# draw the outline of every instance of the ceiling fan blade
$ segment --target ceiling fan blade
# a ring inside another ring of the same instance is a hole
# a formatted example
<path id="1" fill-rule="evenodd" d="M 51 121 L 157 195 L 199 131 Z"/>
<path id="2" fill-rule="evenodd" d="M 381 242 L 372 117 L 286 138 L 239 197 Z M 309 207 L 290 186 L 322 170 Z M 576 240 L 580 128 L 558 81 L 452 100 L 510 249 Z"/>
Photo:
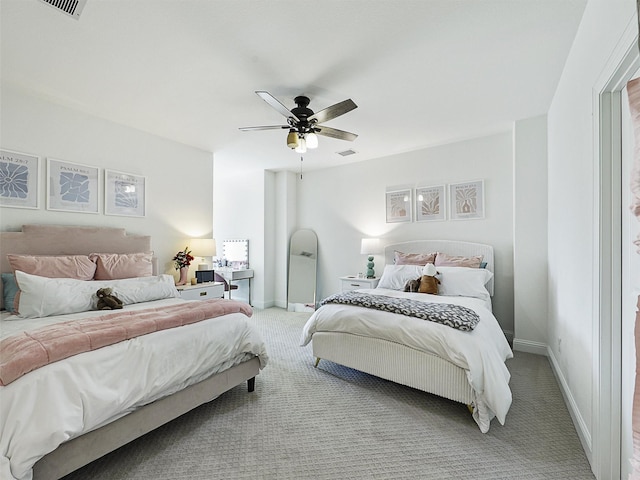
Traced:
<path id="1" fill-rule="evenodd" d="M 291 127 L 288 125 L 272 125 L 270 126 L 261 126 L 243 127 L 239 127 L 239 130 L 244 131 L 268 130 L 273 129 L 288 129 Z"/>
<path id="2" fill-rule="evenodd" d="M 342 115 L 358 107 L 351 99 L 348 99 L 343 101 L 326 108 L 312 115 L 307 119 L 310 121 L 315 120 L 319 123 L 323 123 L 327 121 Z"/>
<path id="3" fill-rule="evenodd" d="M 356 134 L 332 128 L 319 125 L 315 125 L 314 129 L 317 134 L 325 136 L 343 140 L 352 141 L 356 139 L 358 135 Z"/>
<path id="4" fill-rule="evenodd" d="M 300 121 L 295 114 L 294 114 L 285 106 L 282 103 L 269 93 L 265 91 L 256 91 L 255 93 L 259 96 L 272 107 L 275 109 L 287 118 L 291 117 L 298 121 Z"/>

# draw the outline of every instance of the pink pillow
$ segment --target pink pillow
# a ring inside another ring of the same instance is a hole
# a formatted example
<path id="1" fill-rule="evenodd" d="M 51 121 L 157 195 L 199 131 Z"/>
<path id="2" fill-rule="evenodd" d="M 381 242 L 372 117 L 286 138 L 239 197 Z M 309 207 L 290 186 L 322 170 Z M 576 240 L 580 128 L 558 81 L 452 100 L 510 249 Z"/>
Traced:
<path id="1" fill-rule="evenodd" d="M 14 272 L 17 270 L 30 274 L 50 278 L 72 278 L 80 280 L 92 280 L 96 269 L 96 265 L 87 255 L 70 255 L 48 256 L 7 254 L 7 258 L 10 265 Z"/>
<path id="2" fill-rule="evenodd" d="M 451 256 L 443 253 L 437 252 L 435 262 L 435 266 L 468 267 L 475 268 L 479 268 L 482 262 L 483 256 L 474 256 L 470 257 L 458 256 Z"/>
<path id="3" fill-rule="evenodd" d="M 419 265 L 423 266 L 429 263 L 433 263 L 436 257 L 435 253 L 426 254 L 418 253 L 403 253 L 398 251 L 394 251 L 394 265 Z"/>
<path id="4" fill-rule="evenodd" d="M 153 275 L 152 253 L 113 254 L 93 253 L 88 256 L 96 265 L 94 280 L 111 280 L 151 276 Z"/>

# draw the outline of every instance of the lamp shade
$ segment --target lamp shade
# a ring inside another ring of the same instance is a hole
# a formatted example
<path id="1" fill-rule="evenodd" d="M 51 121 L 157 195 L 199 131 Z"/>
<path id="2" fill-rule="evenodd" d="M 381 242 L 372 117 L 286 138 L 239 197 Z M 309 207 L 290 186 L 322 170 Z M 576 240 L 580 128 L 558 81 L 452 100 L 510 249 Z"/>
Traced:
<path id="1" fill-rule="evenodd" d="M 191 240 L 190 245 L 193 256 L 198 257 L 212 257 L 216 255 L 216 246 L 215 239 L 209 239 L 197 238 Z"/>
<path id="2" fill-rule="evenodd" d="M 364 255 L 375 254 L 380 252 L 380 243 L 379 239 L 375 238 L 363 238 L 361 242 L 361 251 L 360 253 Z"/>
<path id="3" fill-rule="evenodd" d="M 292 149 L 294 149 L 298 146 L 299 142 L 298 140 L 298 136 L 295 130 L 291 128 L 287 136 L 287 146 Z"/>
<path id="4" fill-rule="evenodd" d="M 312 149 L 314 149 L 318 147 L 318 138 L 316 134 L 312 132 L 306 134 L 305 139 L 307 148 Z"/>
<path id="5" fill-rule="evenodd" d="M 307 150 L 306 141 L 304 137 L 298 138 L 299 142 L 295 150 L 298 153 L 306 153 Z"/>

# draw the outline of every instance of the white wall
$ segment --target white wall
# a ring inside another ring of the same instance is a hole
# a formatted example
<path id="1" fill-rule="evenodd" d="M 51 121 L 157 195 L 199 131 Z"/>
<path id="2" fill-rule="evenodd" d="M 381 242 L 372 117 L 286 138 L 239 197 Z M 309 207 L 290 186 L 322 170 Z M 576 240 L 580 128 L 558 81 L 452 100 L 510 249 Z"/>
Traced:
<path id="1" fill-rule="evenodd" d="M 514 277 L 514 349 L 539 354 L 546 354 L 547 333 L 547 225 L 547 122 L 546 115 L 515 122 L 514 129 Z"/>
<path id="2" fill-rule="evenodd" d="M 286 267 L 289 237 L 296 228 L 309 228 L 318 234 L 318 299 L 339 291 L 339 276 L 365 271 L 366 257 L 359 254 L 362 237 L 380 237 L 383 244 L 422 238 L 475 241 L 494 245 L 496 270 L 494 311 L 504 330 L 511 336 L 513 332 L 513 158 L 511 131 L 500 134 L 374 160 L 332 168 L 305 172 L 302 179 L 290 172 L 270 172 L 258 171 L 235 173 L 232 165 L 216 162 L 214 180 L 214 234 L 216 239 L 233 238 L 248 238 L 250 242 L 250 262 L 256 276 L 253 281 L 252 302 L 255 307 L 286 306 Z M 404 224 L 387 224 L 385 220 L 385 190 L 398 186 L 413 187 L 460 182 L 484 178 L 486 214 L 484 219 L 461 221 L 415 222 Z M 377 275 L 382 273 L 384 259 L 381 254 L 375 257 Z M 239 295 L 246 297 L 246 286 L 242 286 Z"/>
<path id="3" fill-rule="evenodd" d="M 292 234 L 296 228 L 296 174 L 292 172 L 281 171 L 276 173 L 276 182 L 274 195 L 276 199 L 276 225 L 274 238 L 275 258 L 274 274 L 271 279 L 274 289 L 274 305 L 283 308 L 287 308 L 288 290 L 287 280 L 288 276 L 289 243 Z"/>
<path id="4" fill-rule="evenodd" d="M 183 249 L 185 237 L 212 235 L 212 187 L 213 163 L 212 154 L 101 119 L 3 85 L 1 95 L 1 112 L 2 120 L 0 134 L 2 148 L 41 156 L 40 208 L 36 210 L 0 208 L 0 229 L 5 230 L 20 230 L 22 223 L 124 227 L 129 233 L 151 235 L 153 249 L 158 259 L 160 271 L 175 274 L 171 259 L 179 249 Z M 146 176 L 146 217 L 140 218 L 104 215 L 102 193 L 99 199 L 99 214 L 70 213 L 46 210 L 45 193 L 46 157 L 100 167 L 100 187 L 102 192 L 104 168 Z"/>
<path id="5" fill-rule="evenodd" d="M 609 61 L 626 27 L 634 21 L 635 3 L 631 0 L 589 1 L 548 115 L 548 186 L 549 303 L 549 351 L 577 425 L 578 430 L 593 467 L 597 456 L 593 450 L 611 448 L 601 437 L 592 437 L 597 431 L 598 412 L 595 403 L 601 395 L 608 395 L 593 383 L 598 368 L 595 347 L 598 341 L 599 315 L 596 303 L 591 300 L 599 297 L 597 244 L 599 219 L 597 208 L 599 200 L 597 183 L 598 153 L 594 148 L 597 128 L 593 121 L 596 104 L 593 91 L 599 78 L 609 73 L 607 69 L 613 68 Z"/>
<path id="6" fill-rule="evenodd" d="M 495 284 L 494 311 L 504 330 L 513 333 L 513 168 L 511 131 L 495 135 L 334 168 L 306 172 L 302 180 L 298 179 L 297 227 L 313 229 L 318 236 L 319 286 L 318 295 L 321 299 L 339 290 L 339 277 L 365 271 L 366 257 L 360 254 L 360 242 L 363 237 L 380 237 L 384 244 L 423 238 L 434 239 L 453 239 L 492 244 L 495 249 L 496 280 Z M 420 222 L 387 224 L 385 218 L 385 190 L 396 187 L 413 187 L 453 183 L 480 179 L 485 179 L 485 219 L 458 221 Z M 382 273 L 385 258 L 378 254 L 375 258 L 377 276 Z"/>
<path id="7" fill-rule="evenodd" d="M 275 222 L 275 215 L 272 211 L 275 206 L 275 200 L 272 196 L 275 180 L 274 175 L 264 171 L 236 172 L 232 165 L 228 168 L 223 168 L 216 164 L 214 155 L 215 172 L 213 188 L 215 192 L 213 226 L 214 236 L 216 240 L 218 253 L 222 254 L 222 241 L 228 239 L 249 239 L 249 267 L 254 270 L 254 277 L 251 281 L 251 304 L 259 308 L 272 307 L 274 291 L 272 283 L 265 278 L 265 264 L 273 259 L 274 242 L 272 238 L 273 232 L 269 229 L 265 231 L 265 222 Z M 239 289 L 233 292 L 233 298 L 237 298 L 245 301 L 249 300 L 248 281 L 237 281 Z M 268 270 L 271 275 L 274 269 L 270 265 Z"/>

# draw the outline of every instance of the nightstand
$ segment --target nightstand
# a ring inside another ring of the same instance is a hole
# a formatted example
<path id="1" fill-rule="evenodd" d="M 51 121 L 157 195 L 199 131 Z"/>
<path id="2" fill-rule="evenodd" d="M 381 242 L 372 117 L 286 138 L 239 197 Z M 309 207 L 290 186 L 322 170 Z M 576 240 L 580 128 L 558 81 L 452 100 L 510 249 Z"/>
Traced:
<path id="1" fill-rule="evenodd" d="M 355 276 L 347 276 L 343 277 L 340 277 L 341 292 L 347 292 L 352 290 L 369 288 L 370 289 L 376 288 L 379 282 L 379 278 L 359 278 Z"/>
<path id="2" fill-rule="evenodd" d="M 224 284 L 221 282 L 208 282 L 194 285 L 182 285 L 177 287 L 181 297 L 186 300 L 205 300 L 219 298 L 224 298 Z"/>

